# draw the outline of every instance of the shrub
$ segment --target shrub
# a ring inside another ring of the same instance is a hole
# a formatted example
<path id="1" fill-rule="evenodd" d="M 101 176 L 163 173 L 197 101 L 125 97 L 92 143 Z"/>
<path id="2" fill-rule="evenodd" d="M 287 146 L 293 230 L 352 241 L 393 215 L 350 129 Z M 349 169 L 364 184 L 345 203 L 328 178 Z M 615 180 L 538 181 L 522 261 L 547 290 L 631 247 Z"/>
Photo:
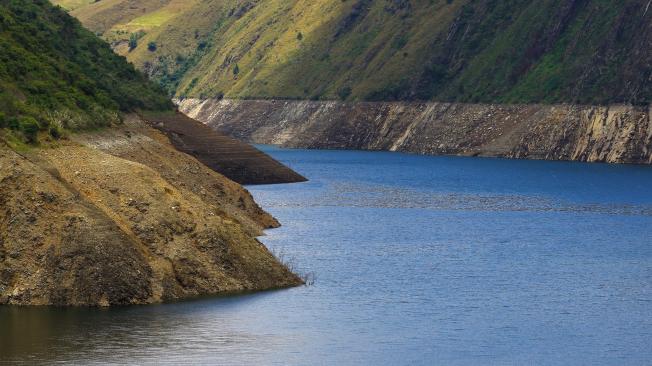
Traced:
<path id="1" fill-rule="evenodd" d="M 18 119 L 20 129 L 28 143 L 34 143 L 37 141 L 37 137 L 40 126 L 38 122 L 32 117 L 23 116 Z"/>
<path id="2" fill-rule="evenodd" d="M 62 136 L 62 132 L 59 127 L 55 126 L 51 126 L 49 129 L 49 135 L 55 139 L 60 139 Z"/>
<path id="3" fill-rule="evenodd" d="M 17 117 L 11 117 L 7 119 L 7 127 L 14 130 L 18 130 L 20 126 L 19 122 Z"/>
<path id="4" fill-rule="evenodd" d="M 5 128 L 6 126 L 7 121 L 6 116 L 3 112 L 0 112 L 0 128 Z"/>
<path id="5" fill-rule="evenodd" d="M 148 46 L 148 50 L 151 52 L 153 52 L 157 50 L 157 44 L 154 42 L 149 42 Z"/>
<path id="6" fill-rule="evenodd" d="M 138 38 L 137 34 L 132 34 L 130 35 L 129 44 L 129 51 L 131 51 L 136 48 L 137 48 L 138 44 Z"/>
<path id="7" fill-rule="evenodd" d="M 352 91 L 351 87 L 347 86 L 341 88 L 337 91 L 338 97 L 343 101 L 345 100 L 351 95 Z"/>

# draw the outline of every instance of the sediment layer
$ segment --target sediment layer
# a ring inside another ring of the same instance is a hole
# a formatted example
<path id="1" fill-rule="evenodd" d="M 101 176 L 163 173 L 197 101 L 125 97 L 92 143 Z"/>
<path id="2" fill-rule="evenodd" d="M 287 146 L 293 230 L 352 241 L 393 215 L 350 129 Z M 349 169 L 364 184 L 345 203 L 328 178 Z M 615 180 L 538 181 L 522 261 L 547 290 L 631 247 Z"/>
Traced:
<path id="1" fill-rule="evenodd" d="M 219 131 L 248 142 L 303 148 L 385 150 L 437 155 L 458 155 L 618 163 L 652 163 L 652 123 L 650 116 L 652 108 L 622 105 L 601 106 L 579 105 L 508 105 L 492 104 L 373 102 L 349 103 L 339 102 L 257 100 L 209 100 L 185 99 L 178 102 L 181 111 Z"/>
<path id="2" fill-rule="evenodd" d="M 181 113 L 170 113 L 156 114 L 150 113 L 145 118 L 150 125 L 165 133 L 176 148 L 196 158 L 205 165 L 234 181 L 241 184 L 273 184 L 303 182 L 305 178 L 252 146 L 218 132 L 195 120 Z"/>

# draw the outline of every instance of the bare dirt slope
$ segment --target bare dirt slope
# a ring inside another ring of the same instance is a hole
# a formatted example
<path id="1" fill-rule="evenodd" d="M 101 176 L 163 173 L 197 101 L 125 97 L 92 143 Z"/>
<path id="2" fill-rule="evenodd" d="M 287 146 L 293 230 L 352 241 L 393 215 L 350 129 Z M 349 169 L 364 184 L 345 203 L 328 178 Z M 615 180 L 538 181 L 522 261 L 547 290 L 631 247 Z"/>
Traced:
<path id="1" fill-rule="evenodd" d="M 277 221 L 259 208 L 246 190 L 188 156 L 175 150 L 161 133 L 147 126 L 132 115 L 122 127 L 101 132 L 78 135 L 56 147 L 41 148 L 18 153 L 0 144 L 0 303 L 27 305 L 113 305 L 152 303 L 207 294 L 286 287 L 300 284 L 301 280 L 276 259 L 255 237 L 263 228 L 278 226 Z"/>

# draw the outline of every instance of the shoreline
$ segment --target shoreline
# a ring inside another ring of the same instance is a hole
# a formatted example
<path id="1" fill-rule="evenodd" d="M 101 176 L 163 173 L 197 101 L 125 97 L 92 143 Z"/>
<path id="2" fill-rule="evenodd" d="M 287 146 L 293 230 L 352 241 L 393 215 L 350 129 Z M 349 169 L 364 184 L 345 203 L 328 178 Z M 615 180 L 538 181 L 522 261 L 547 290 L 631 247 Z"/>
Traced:
<path id="1" fill-rule="evenodd" d="M 177 101 L 181 111 L 217 130 L 242 141 L 257 144 L 273 144 L 289 148 L 366 150 L 373 151 L 394 151 L 430 155 L 474 156 L 526 159 L 639 164 L 652 164 L 652 106 L 647 107 L 623 105 L 595 106 L 565 104 L 551 105 L 506 105 L 494 104 L 391 102 L 362 102 L 358 103 L 272 100 L 215 100 L 186 99 Z"/>

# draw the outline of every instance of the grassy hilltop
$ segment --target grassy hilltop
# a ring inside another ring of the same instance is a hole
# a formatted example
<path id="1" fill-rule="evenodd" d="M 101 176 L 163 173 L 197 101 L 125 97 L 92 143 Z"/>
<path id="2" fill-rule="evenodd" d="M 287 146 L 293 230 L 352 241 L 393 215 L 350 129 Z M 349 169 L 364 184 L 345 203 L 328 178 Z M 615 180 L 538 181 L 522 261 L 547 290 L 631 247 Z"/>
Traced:
<path id="1" fill-rule="evenodd" d="M 118 120 L 120 111 L 129 111 L 137 109 L 160 110 L 171 109 L 172 105 L 164 91 L 146 78 L 122 57 L 115 54 L 106 43 L 81 26 L 78 21 L 46 0 L 7 0 L 0 3 L 0 132 L 9 140 L 35 142 L 41 134 L 57 138 L 67 129 L 74 130 L 108 125 Z"/>
<path id="2" fill-rule="evenodd" d="M 80 0 L 58 0 L 88 27 L 113 43 L 115 48 L 177 96 L 206 97 L 371 100 L 424 100 L 520 103 L 649 103 L 652 96 L 652 10 L 648 0 L 580 0 L 576 1 L 544 0 L 535 2 L 526 0 L 233 0 L 102 0 L 95 2 Z"/>

